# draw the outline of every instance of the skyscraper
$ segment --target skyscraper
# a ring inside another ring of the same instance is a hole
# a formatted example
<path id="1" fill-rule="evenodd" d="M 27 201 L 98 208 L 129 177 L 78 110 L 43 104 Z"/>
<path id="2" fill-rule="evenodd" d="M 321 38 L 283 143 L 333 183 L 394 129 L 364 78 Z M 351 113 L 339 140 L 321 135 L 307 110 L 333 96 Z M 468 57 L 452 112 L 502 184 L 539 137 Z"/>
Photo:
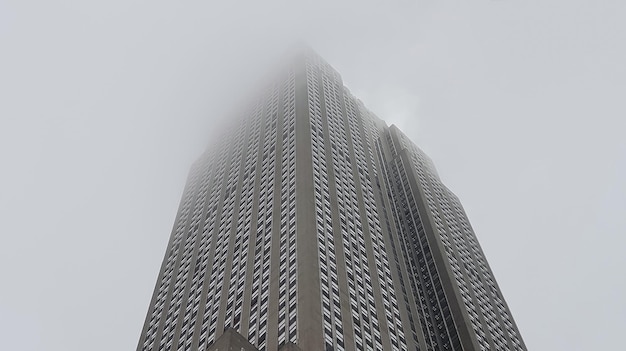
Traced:
<path id="1" fill-rule="evenodd" d="M 229 130 L 224 132 L 192 166 L 146 319 L 137 350 L 210 350 L 225 331 L 229 339 L 217 343 L 227 345 L 235 330 L 259 350 L 274 351 L 288 343 L 287 348 L 308 351 L 333 350 L 526 350 L 523 341 L 457 197 L 442 184 L 430 159 L 394 126 L 388 127 L 345 89 L 339 74 L 318 56 L 308 51 L 291 62 L 280 77 Z"/>

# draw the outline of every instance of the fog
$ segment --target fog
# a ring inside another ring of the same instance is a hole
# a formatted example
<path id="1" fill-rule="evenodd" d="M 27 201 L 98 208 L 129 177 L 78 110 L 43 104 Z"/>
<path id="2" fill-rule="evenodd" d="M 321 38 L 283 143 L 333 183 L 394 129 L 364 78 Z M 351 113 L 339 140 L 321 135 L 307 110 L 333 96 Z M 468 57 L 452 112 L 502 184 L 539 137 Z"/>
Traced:
<path id="1" fill-rule="evenodd" d="M 15 351 L 132 350 L 136 347 L 189 168 L 219 128 L 245 100 L 254 84 L 293 43 L 307 43 L 339 71 L 349 89 L 388 124 L 396 124 L 433 159 L 445 184 L 460 197 L 529 350 L 619 350 L 626 321 L 626 137 L 626 46 L 626 5 L 621 1 L 542 0 L 410 1 L 265 1 L 23 1 L 0 0 L 0 309 L 0 349 Z"/>

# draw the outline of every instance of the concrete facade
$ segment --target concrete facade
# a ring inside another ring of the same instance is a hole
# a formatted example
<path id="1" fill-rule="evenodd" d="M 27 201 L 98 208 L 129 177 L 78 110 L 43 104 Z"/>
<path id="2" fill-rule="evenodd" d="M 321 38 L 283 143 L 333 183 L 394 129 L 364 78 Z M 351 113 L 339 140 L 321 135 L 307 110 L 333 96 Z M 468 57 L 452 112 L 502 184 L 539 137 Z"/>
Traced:
<path id="1" fill-rule="evenodd" d="M 388 127 L 346 89 L 339 74 L 313 52 L 302 53 L 285 69 L 285 73 L 207 150 L 191 169 L 137 350 L 213 350 L 225 332 L 236 331 L 255 348 L 266 351 L 298 349 L 302 351 L 337 350 L 527 350 L 457 197 L 442 184 L 430 159 L 394 126 Z"/>
<path id="2" fill-rule="evenodd" d="M 207 351 L 258 351 L 258 349 L 248 342 L 247 339 L 238 333 L 233 329 L 227 329 L 213 344 L 208 347 Z"/>

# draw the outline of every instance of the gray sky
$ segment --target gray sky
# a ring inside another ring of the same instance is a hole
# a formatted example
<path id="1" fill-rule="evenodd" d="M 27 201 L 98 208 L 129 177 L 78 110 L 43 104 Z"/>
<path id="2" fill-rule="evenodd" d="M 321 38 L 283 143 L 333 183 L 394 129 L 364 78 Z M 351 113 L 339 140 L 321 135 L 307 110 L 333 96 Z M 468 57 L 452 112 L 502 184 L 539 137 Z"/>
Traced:
<path id="1" fill-rule="evenodd" d="M 626 137 L 626 4 L 621 0 L 503 0 L 352 2 L 250 2 L 113 0 L 103 1 L 0 1 L 0 309 L 0 349 L 15 351 L 133 350 L 136 346 L 189 167 L 253 80 L 255 68 L 271 60 L 287 42 L 303 37 L 343 75 L 346 86 L 381 118 L 400 127 L 433 158 L 445 183 L 461 198 L 526 343 L 530 350 L 620 350 L 626 321 Z"/>

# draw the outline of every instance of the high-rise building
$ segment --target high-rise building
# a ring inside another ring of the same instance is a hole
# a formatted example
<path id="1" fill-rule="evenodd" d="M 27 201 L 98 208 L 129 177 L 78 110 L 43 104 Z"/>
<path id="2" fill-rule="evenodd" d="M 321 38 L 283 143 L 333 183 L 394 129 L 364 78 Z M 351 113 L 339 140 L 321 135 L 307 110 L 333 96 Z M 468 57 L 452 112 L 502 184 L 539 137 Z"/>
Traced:
<path id="1" fill-rule="evenodd" d="M 344 87 L 340 75 L 317 55 L 307 52 L 291 62 L 280 79 L 270 86 L 239 121 L 210 146 L 191 169 L 137 350 L 221 350 L 220 345 L 245 345 L 240 349 L 321 351 L 328 350 L 526 350 L 521 337 L 458 198 L 442 184 L 431 160 L 394 126 L 387 127 Z"/>

